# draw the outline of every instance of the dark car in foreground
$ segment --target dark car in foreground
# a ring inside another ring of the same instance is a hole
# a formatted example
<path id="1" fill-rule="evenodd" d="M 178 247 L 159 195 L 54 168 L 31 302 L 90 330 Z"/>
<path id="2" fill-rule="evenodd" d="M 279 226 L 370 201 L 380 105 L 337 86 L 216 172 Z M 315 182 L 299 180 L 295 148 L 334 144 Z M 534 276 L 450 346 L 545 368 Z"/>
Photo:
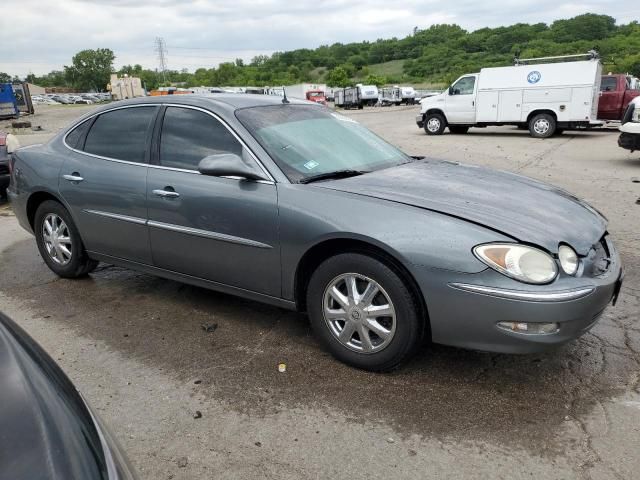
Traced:
<path id="1" fill-rule="evenodd" d="M 136 477 L 113 437 L 97 417 L 64 373 L 44 350 L 23 330 L 0 312 L 0 478 L 9 480 L 32 480 L 36 479 L 59 480 L 132 480 Z"/>
<path id="2" fill-rule="evenodd" d="M 44 261 L 58 275 L 71 278 L 88 274 L 102 261 L 308 313 L 316 333 L 334 356 L 352 365 L 372 370 L 389 370 L 411 356 L 424 339 L 448 345 L 500 352 L 527 353 L 567 342 L 589 330 L 620 289 L 622 271 L 619 257 L 608 233 L 606 219 L 586 203 L 558 188 L 518 175 L 473 166 L 406 155 L 349 118 L 308 102 L 253 95 L 182 96 L 132 100 L 95 110 L 42 146 L 17 151 L 9 196 L 22 227 L 34 233 Z"/>

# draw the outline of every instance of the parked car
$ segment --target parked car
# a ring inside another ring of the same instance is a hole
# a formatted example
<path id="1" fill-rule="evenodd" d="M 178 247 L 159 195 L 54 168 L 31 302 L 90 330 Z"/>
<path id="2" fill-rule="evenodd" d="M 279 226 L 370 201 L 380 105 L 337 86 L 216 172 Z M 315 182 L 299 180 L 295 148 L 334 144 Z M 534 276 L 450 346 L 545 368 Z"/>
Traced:
<path id="1" fill-rule="evenodd" d="M 52 99 L 57 102 L 63 104 L 72 104 L 73 102 L 67 96 L 57 95 L 55 96 L 53 96 Z"/>
<path id="2" fill-rule="evenodd" d="M 517 353 L 534 352 L 572 340 L 590 329 L 621 289 L 622 265 L 607 230 L 607 220 L 587 203 L 558 188 L 511 173 L 406 155 L 354 121 L 322 106 L 276 96 L 221 95 L 203 97 L 196 95 L 128 100 L 93 111 L 43 145 L 17 150 L 9 194 L 19 224 L 34 234 L 43 259 L 53 272 L 68 279 L 88 274 L 102 261 L 308 313 L 317 336 L 338 359 L 358 367 L 377 371 L 392 369 L 411 356 L 425 337 L 438 343 L 482 350 Z"/>
<path id="3" fill-rule="evenodd" d="M 0 413 L 0 449 L 2 461 L 1 478 L 16 480 L 47 479 L 54 480 L 80 479 L 93 480 L 128 480 L 137 478 L 123 452 L 112 435 L 57 364 L 51 358 L 26 332 L 6 316 L 0 312 L 0 387 L 2 402 Z"/>
<path id="4" fill-rule="evenodd" d="M 600 97 L 598 105 L 598 119 L 621 121 L 629 104 L 632 100 L 640 95 L 640 90 L 633 81 L 633 77 L 625 74 L 610 74 L 602 76 L 600 87 Z"/>
<path id="5" fill-rule="evenodd" d="M 629 104 L 622 120 L 622 124 L 619 129 L 621 133 L 618 140 L 619 146 L 632 152 L 640 149 L 640 97 L 635 97 Z"/>
<path id="6" fill-rule="evenodd" d="M 17 139 L 14 135 L 0 131 L 0 199 L 7 199 L 7 188 L 10 182 L 10 156 L 19 146 Z"/>

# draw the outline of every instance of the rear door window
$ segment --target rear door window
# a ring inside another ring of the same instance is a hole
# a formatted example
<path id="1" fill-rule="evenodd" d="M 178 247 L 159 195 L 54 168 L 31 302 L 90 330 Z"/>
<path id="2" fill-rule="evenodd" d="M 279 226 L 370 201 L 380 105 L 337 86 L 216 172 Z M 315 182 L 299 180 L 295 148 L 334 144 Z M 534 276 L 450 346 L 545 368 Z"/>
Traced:
<path id="1" fill-rule="evenodd" d="M 201 160 L 210 155 L 226 153 L 233 153 L 242 157 L 243 149 L 241 144 L 235 137 L 222 123 L 212 116 L 204 112 L 192 109 L 176 107 L 168 107 L 165 113 L 162 128 L 160 144 L 160 165 L 170 167 L 191 170 L 197 170 Z"/>
<path id="2" fill-rule="evenodd" d="M 145 162 L 149 137 L 155 117 L 159 107 L 153 106 L 145 106 L 141 107 L 130 107 L 107 112 L 98 116 L 87 135 L 84 147 L 85 152 L 110 158 L 139 163 Z"/>

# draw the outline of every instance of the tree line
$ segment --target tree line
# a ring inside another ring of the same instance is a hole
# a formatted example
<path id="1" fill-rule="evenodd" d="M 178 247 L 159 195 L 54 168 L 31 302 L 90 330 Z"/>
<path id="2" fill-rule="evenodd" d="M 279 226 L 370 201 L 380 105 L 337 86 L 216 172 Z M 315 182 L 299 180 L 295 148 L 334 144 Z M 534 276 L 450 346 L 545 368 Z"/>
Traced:
<path id="1" fill-rule="evenodd" d="M 544 23 L 531 24 L 519 23 L 507 27 L 484 28 L 470 32 L 455 24 L 438 24 L 422 30 L 416 26 L 407 37 L 348 43 L 336 43 L 312 49 L 299 49 L 254 57 L 251 61 L 246 63 L 239 59 L 212 67 L 197 68 L 194 72 L 170 70 L 163 73 L 136 65 L 123 66 L 117 73 L 140 77 L 148 90 L 164 85 L 179 84 L 186 87 L 199 86 L 248 86 L 285 85 L 303 82 L 325 82 L 331 86 L 346 86 L 358 80 L 368 84 L 411 83 L 448 84 L 461 74 L 477 71 L 483 67 L 510 65 L 515 57 L 524 58 L 581 53 L 595 48 L 600 53 L 605 70 L 640 76 L 640 24 L 636 21 L 617 26 L 614 17 L 588 13 L 571 18 L 555 21 L 549 25 Z M 44 86 L 61 86 L 77 88 L 81 90 L 105 90 L 116 57 L 110 49 L 83 50 L 73 57 L 71 66 L 42 76 L 30 75 L 25 80 Z M 373 65 L 398 60 L 402 67 L 395 72 L 385 75 L 375 74 Z M 0 80 L 12 77 L 0 72 Z"/>

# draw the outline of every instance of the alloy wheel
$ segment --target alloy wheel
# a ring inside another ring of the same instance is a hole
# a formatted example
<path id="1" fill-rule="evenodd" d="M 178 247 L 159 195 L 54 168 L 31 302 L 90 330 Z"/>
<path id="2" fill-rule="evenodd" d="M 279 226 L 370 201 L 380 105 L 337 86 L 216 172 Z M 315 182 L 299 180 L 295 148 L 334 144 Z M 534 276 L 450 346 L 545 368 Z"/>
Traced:
<path id="1" fill-rule="evenodd" d="M 334 278 L 325 289 L 323 300 L 323 313 L 326 324 L 333 335 L 341 344 L 353 351 L 366 354 L 375 353 L 385 348 L 393 339 L 396 329 L 396 315 L 394 306 L 389 296 L 382 286 L 372 279 L 356 273 L 347 273 Z"/>
<path id="2" fill-rule="evenodd" d="M 427 121 L 427 129 L 431 132 L 433 133 L 438 132 L 441 126 L 440 120 L 436 118 L 432 118 Z"/>
<path id="3" fill-rule="evenodd" d="M 541 119 L 536 120 L 533 126 L 535 132 L 540 135 L 546 135 L 549 130 L 551 126 L 549 121 L 548 120 L 544 118 L 539 118 Z"/>
<path id="4" fill-rule="evenodd" d="M 63 266 L 68 265 L 72 258 L 72 243 L 69 228 L 61 217 L 54 213 L 50 213 L 45 216 L 42 227 L 42 234 L 46 250 L 52 261 L 59 265 Z"/>

